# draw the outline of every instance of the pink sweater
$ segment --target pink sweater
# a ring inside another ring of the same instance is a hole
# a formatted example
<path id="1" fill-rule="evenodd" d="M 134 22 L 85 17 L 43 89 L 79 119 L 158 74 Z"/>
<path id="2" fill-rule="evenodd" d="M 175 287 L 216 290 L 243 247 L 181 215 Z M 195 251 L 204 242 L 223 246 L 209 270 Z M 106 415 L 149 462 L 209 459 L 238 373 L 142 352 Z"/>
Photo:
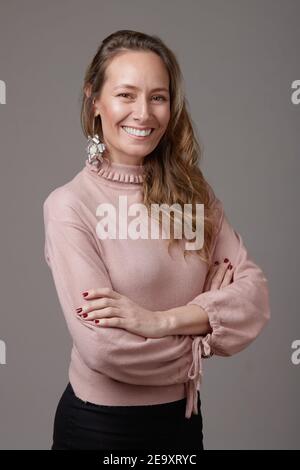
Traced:
<path id="1" fill-rule="evenodd" d="M 165 239 L 120 239 L 100 239 L 95 229 L 100 220 L 96 212 L 98 205 L 105 202 L 118 207 L 120 195 L 127 196 L 128 205 L 142 201 L 143 166 L 117 164 L 112 161 L 110 169 L 106 160 L 98 166 L 90 163 L 86 160 L 83 168 L 67 183 L 53 190 L 43 204 L 45 232 L 45 259 L 51 270 L 60 304 L 73 342 L 69 371 L 69 379 L 75 393 L 80 399 L 102 405 L 113 405 L 130 406 L 171 402 L 187 397 L 185 418 L 198 413 L 197 398 L 202 376 L 202 359 L 214 355 L 229 356 L 243 350 L 257 337 L 270 317 L 268 285 L 262 270 L 250 259 L 241 237 L 229 224 L 220 200 L 216 198 L 222 214 L 214 247 L 213 261 L 229 258 L 234 268 L 234 278 L 231 284 L 219 290 L 202 292 L 207 270 L 206 264 L 196 255 L 184 257 L 178 248 L 172 251 L 172 258 L 168 253 Z M 184 305 L 197 304 L 206 310 L 213 332 L 204 336 L 172 335 L 154 339 L 142 337 L 121 328 L 98 326 L 77 317 L 74 309 L 86 302 L 82 296 L 82 291 L 101 286 L 107 286 L 128 297 L 148 310 L 165 310 Z"/>

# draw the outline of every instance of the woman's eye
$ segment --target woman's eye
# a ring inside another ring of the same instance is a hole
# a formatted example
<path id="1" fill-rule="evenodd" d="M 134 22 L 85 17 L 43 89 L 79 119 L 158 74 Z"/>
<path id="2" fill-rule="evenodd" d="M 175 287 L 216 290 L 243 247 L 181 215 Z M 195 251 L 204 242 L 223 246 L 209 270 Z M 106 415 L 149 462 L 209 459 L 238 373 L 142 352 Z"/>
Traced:
<path id="1" fill-rule="evenodd" d="M 162 101 L 165 101 L 167 99 L 163 96 L 157 95 L 156 98 L 161 98 Z"/>
<path id="2" fill-rule="evenodd" d="M 157 95 L 153 97 L 156 98 L 160 98 L 155 100 L 156 101 L 166 101 L 166 98 L 163 96 Z M 129 96 L 133 96 L 128 93 L 121 93 L 116 96 L 119 96 L 123 97 L 125 98 Z"/>

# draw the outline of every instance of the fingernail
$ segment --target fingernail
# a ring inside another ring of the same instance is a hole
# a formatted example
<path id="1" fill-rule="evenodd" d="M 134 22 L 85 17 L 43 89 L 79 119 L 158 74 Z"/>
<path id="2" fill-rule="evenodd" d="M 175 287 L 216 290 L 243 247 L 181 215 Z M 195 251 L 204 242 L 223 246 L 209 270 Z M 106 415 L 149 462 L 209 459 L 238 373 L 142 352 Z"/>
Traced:
<path id="1" fill-rule="evenodd" d="M 81 317 L 85 318 L 89 315 L 87 313 L 83 313 L 81 316 Z"/>
<path id="2" fill-rule="evenodd" d="M 99 320 L 97 319 L 94 321 L 97 325 L 99 322 Z"/>
<path id="3" fill-rule="evenodd" d="M 228 268 L 228 269 L 232 270 L 231 269 L 234 267 L 230 264 Z"/>
<path id="4" fill-rule="evenodd" d="M 219 265 L 219 262 L 217 261 L 215 261 L 214 265 Z"/>
<path id="5" fill-rule="evenodd" d="M 88 294 L 88 292 L 84 292 L 82 293 L 83 297 L 86 297 Z"/>
<path id="6" fill-rule="evenodd" d="M 228 260 L 230 259 L 226 258 L 224 259 L 224 263 L 226 263 L 230 261 Z"/>
<path id="7" fill-rule="evenodd" d="M 82 310 L 82 308 L 77 308 L 76 311 L 78 313 L 80 313 Z"/>

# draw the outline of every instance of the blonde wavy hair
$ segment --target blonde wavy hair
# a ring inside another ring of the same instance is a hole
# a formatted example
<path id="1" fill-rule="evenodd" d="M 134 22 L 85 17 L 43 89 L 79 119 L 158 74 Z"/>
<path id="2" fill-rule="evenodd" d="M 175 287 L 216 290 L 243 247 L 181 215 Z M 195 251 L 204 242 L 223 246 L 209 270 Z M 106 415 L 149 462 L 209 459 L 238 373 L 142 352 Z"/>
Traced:
<path id="1" fill-rule="evenodd" d="M 192 209 L 191 222 L 192 231 L 196 229 L 195 203 L 204 203 L 204 244 L 200 250 L 184 250 L 184 258 L 187 254 L 196 253 L 206 263 L 211 264 L 212 247 L 218 229 L 220 216 L 217 209 L 217 199 L 211 187 L 205 179 L 199 167 L 202 151 L 194 132 L 192 122 L 188 112 L 184 91 L 182 74 L 177 60 L 174 54 L 163 42 L 158 36 L 151 36 L 144 33 L 130 30 L 119 30 L 110 35 L 103 40 L 85 73 L 81 99 L 81 124 L 84 135 L 87 137 L 95 131 L 103 142 L 103 135 L 100 115 L 94 118 L 93 100 L 98 98 L 106 78 L 106 68 L 117 55 L 126 51 L 147 51 L 156 53 L 162 60 L 169 74 L 170 112 L 170 119 L 165 133 L 156 147 L 151 153 L 144 157 L 143 202 L 150 214 L 151 204 L 165 204 L 169 207 L 174 204 L 179 204 L 183 213 L 185 204 L 191 204 Z M 172 243 L 178 243 L 179 239 L 174 237 L 174 212 L 170 210 L 169 215 L 172 222 L 168 244 L 168 251 Z M 161 227 L 161 217 L 159 223 Z"/>

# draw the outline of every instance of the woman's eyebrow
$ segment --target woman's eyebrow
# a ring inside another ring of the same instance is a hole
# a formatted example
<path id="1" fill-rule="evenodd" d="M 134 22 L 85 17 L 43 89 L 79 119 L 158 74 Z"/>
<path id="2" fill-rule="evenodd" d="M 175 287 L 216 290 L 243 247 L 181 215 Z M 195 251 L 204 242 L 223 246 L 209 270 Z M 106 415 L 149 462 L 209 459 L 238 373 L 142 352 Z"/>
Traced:
<path id="1" fill-rule="evenodd" d="M 139 88 L 135 86 L 128 84 L 124 84 L 126 83 L 118 85 L 112 89 L 114 90 L 118 88 L 128 88 L 136 90 L 140 89 Z M 169 92 L 169 90 L 167 88 L 163 87 L 157 87 L 151 90 L 153 92 L 162 91 Z"/>

